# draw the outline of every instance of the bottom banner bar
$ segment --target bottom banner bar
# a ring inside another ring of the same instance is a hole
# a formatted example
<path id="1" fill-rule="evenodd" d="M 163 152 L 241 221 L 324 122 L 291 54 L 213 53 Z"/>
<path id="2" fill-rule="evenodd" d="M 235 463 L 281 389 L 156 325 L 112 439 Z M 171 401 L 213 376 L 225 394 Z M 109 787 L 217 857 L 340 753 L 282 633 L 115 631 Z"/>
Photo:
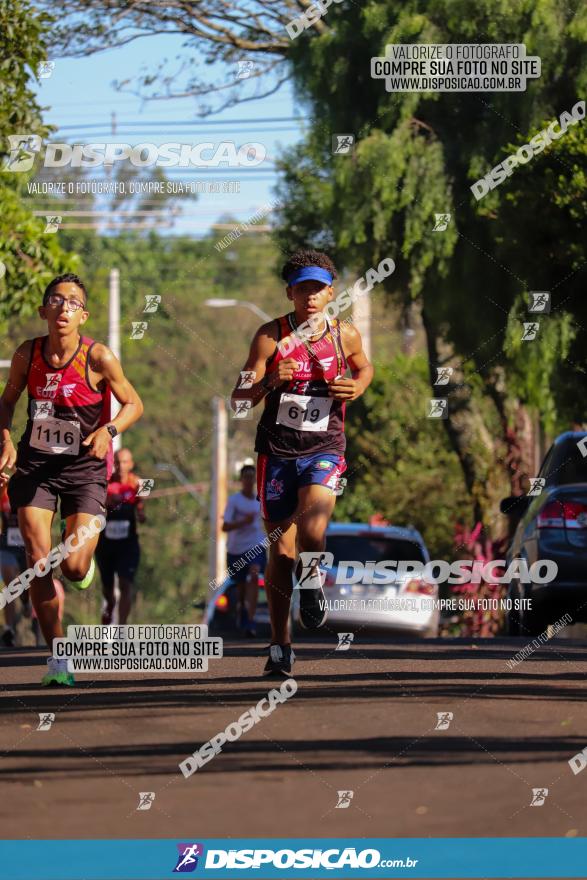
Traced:
<path id="1" fill-rule="evenodd" d="M 227 880 L 239 877 L 274 878 L 333 878 L 360 877 L 366 880 L 373 878 L 487 878 L 578 878 L 582 880 L 587 876 L 587 838 L 449 838 L 355 839 L 228 839 L 184 840 L 9 840 L 0 843 L 1 874 L 10 880 L 160 880 L 182 874 Z"/>

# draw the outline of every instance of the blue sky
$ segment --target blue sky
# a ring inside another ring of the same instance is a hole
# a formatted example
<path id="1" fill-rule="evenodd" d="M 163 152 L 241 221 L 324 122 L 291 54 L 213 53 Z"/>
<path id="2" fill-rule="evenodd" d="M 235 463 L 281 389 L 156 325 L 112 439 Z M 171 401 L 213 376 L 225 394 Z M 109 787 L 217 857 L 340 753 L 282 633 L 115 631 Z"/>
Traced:
<path id="1" fill-rule="evenodd" d="M 183 38 L 171 36 L 157 36 L 138 40 L 120 48 L 77 59 L 51 56 L 56 66 L 50 78 L 41 80 L 38 89 L 40 103 L 45 107 L 44 120 L 60 128 L 50 140 L 81 143 L 114 141 L 132 144 L 176 142 L 185 143 L 235 141 L 237 145 L 253 141 L 265 144 L 268 159 L 250 177 L 245 170 L 193 172 L 167 171 L 171 180 L 241 179 L 241 194 L 205 193 L 185 208 L 185 215 L 176 224 L 174 231 L 199 237 L 222 215 L 230 212 L 240 220 L 246 220 L 271 198 L 276 179 L 272 161 L 281 148 L 296 142 L 301 136 L 302 128 L 298 121 L 255 124 L 252 119 L 271 119 L 296 116 L 291 89 L 286 83 L 276 94 L 231 108 L 211 117 L 212 126 L 201 118 L 197 127 L 182 128 L 183 123 L 198 121 L 198 106 L 195 98 L 187 98 L 146 102 L 131 94 L 114 89 L 113 81 L 132 79 L 146 66 L 153 72 L 161 60 L 181 54 L 185 57 L 191 50 L 182 49 Z M 247 80 L 239 80 L 239 86 L 245 94 L 250 87 Z M 243 124 L 217 124 L 223 120 L 246 120 Z M 117 134 L 112 136 L 112 113 L 116 115 Z M 167 128 L 165 122 L 180 122 Z M 141 125 L 124 128 L 130 123 Z M 214 67 L 206 67 L 212 74 Z"/>

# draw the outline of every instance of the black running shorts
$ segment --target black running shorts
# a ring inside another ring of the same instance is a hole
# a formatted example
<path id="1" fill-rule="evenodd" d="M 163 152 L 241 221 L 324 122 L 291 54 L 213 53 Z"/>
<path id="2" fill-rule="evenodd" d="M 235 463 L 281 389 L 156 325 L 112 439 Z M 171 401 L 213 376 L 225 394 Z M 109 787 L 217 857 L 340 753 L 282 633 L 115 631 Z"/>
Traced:
<path id="1" fill-rule="evenodd" d="M 107 488 L 107 481 L 94 481 L 86 483 L 78 483 L 55 475 L 44 478 L 38 474 L 23 474 L 17 471 L 11 478 L 8 484 L 8 493 L 12 511 L 16 512 L 20 507 L 33 507 L 56 511 L 59 499 L 60 503 L 61 517 L 64 519 L 73 514 L 84 513 L 94 515 L 105 514 L 105 504 Z"/>

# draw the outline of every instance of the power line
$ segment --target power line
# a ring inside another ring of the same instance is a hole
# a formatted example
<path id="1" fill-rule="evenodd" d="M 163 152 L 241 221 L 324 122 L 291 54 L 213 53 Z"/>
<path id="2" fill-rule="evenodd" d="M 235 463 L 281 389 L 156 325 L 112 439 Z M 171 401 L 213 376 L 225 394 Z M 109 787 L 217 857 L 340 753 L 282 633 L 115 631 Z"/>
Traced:
<path id="1" fill-rule="evenodd" d="M 173 121 L 147 120 L 125 123 L 121 123 L 121 125 L 128 126 L 145 126 L 157 124 L 164 124 L 170 126 L 193 126 L 202 125 L 206 126 L 229 125 L 243 125 L 271 123 L 294 122 L 302 122 L 301 117 L 264 117 L 260 118 L 230 119 L 216 120 L 205 119 L 191 121 L 181 120 Z M 82 123 L 76 125 L 60 126 L 60 130 L 65 130 L 94 129 L 103 127 L 105 123 Z"/>
<path id="2" fill-rule="evenodd" d="M 38 215 L 43 216 L 47 213 L 56 213 L 56 203 L 45 206 L 36 202 L 31 205 L 29 201 L 29 206 L 36 211 Z M 193 207 L 194 214 L 205 215 L 216 215 L 218 212 L 218 206 L 212 207 L 198 207 L 196 201 L 193 205 L 188 201 L 188 207 Z M 72 207 L 72 209 L 82 209 L 88 205 L 92 206 L 95 203 L 90 199 L 85 199 L 67 198 L 67 205 Z M 140 199 L 141 206 L 148 205 L 152 205 L 161 207 L 161 200 Z M 239 212 L 248 210 L 252 215 L 263 206 L 256 204 L 243 209 L 239 208 Z M 116 208 L 125 203 L 125 199 L 121 198 L 113 202 Z M 182 197 L 176 193 L 174 200 L 179 201 Z M 225 195 L 231 198 L 236 194 L 232 193 L 226 193 Z M 178 209 L 182 210 L 181 204 Z"/>
<path id="3" fill-rule="evenodd" d="M 133 135 L 138 137 L 142 137 L 151 134 L 160 134 L 165 132 L 165 125 L 160 131 L 153 127 L 146 128 L 140 131 L 135 130 L 129 131 L 124 131 L 125 125 L 117 126 L 116 136 L 124 135 L 125 136 Z M 230 129 L 209 131 L 194 131 L 188 132 L 187 128 L 174 131 L 176 136 L 182 132 L 186 132 L 192 135 L 204 136 L 211 135 L 235 135 L 234 131 Z M 266 134 L 290 132 L 295 131 L 294 127 L 282 127 L 273 129 L 261 128 L 252 128 L 248 130 L 257 134 Z M 91 137 L 113 137 L 111 129 L 97 132 L 92 130 Z M 90 136 L 90 132 L 83 132 L 78 128 L 75 134 L 68 133 L 67 136 L 70 141 L 83 136 Z M 63 130 L 58 129 L 57 133 Z"/>

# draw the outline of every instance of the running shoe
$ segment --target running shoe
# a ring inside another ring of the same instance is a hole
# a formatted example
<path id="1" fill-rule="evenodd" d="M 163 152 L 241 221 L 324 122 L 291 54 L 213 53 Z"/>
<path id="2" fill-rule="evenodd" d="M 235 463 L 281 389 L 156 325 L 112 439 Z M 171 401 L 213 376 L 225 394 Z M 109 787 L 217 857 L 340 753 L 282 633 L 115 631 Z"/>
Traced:
<path id="1" fill-rule="evenodd" d="M 295 659 L 295 655 L 291 645 L 281 645 L 273 644 L 269 646 L 269 655 L 262 675 L 269 676 L 278 676 L 293 677 L 292 669 Z"/>
<path id="2" fill-rule="evenodd" d="M 6 626 L 0 638 L 0 643 L 5 647 L 14 647 L 16 643 L 16 635 L 14 630 L 11 626 Z"/>
<path id="3" fill-rule="evenodd" d="M 308 579 L 306 578 L 303 585 L 299 586 L 299 616 L 301 625 L 308 630 L 314 630 L 322 627 L 325 622 L 327 617 L 326 602 L 323 588 L 326 577 L 326 572 L 317 568 Z"/>
<path id="4" fill-rule="evenodd" d="M 83 591 L 89 588 L 93 581 L 95 576 L 96 567 L 94 558 L 92 557 L 88 572 L 82 580 L 77 581 L 66 578 L 65 579 L 72 588 L 78 591 Z"/>
<path id="5" fill-rule="evenodd" d="M 67 659 L 47 658 L 48 669 L 41 682 L 42 686 L 74 686 L 75 682 L 72 674 L 67 671 Z"/>
<path id="6" fill-rule="evenodd" d="M 30 596 L 26 592 L 21 594 L 22 610 L 23 616 L 28 619 L 30 619 L 32 615 L 32 605 L 30 600 Z"/>

